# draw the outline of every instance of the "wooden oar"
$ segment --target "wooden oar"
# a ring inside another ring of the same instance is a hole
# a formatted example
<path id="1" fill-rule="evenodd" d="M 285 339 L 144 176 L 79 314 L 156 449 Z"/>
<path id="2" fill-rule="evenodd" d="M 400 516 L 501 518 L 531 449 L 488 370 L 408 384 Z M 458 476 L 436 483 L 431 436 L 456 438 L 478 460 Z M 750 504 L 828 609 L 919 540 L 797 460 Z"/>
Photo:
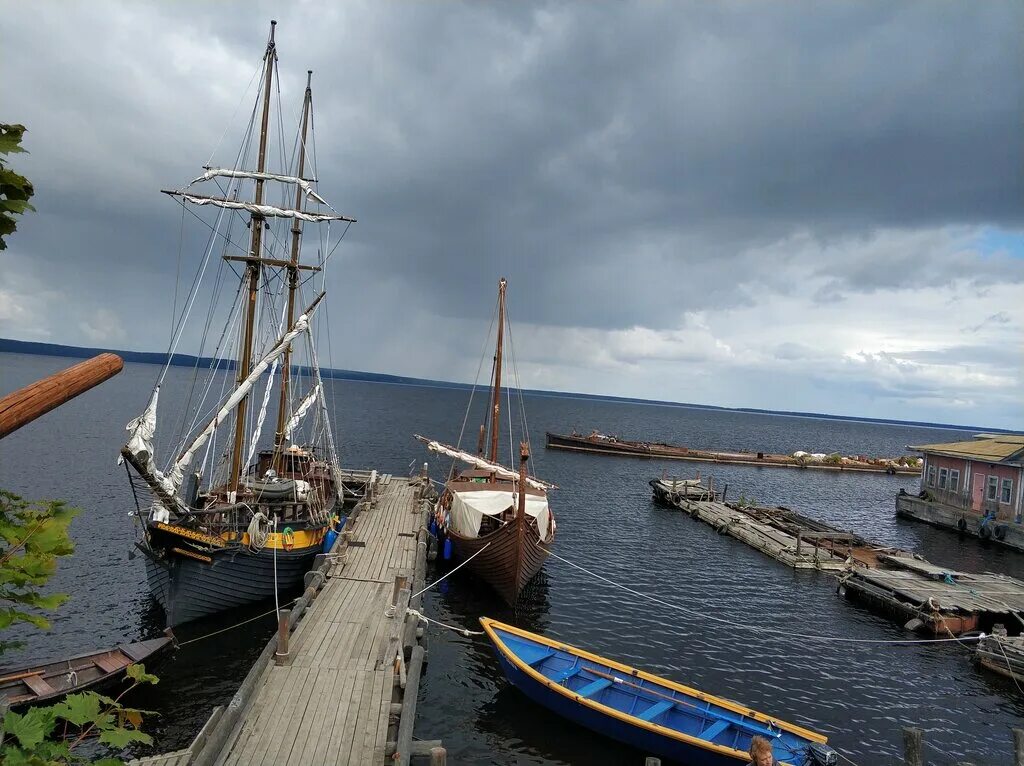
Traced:
<path id="1" fill-rule="evenodd" d="M 718 713 L 712 713 L 708 710 L 701 708 L 695 704 L 636 684 L 616 676 L 604 673 L 592 668 L 586 667 L 582 669 L 600 677 L 611 680 L 616 683 L 622 684 L 682 706 L 690 707 L 699 712 L 706 718 L 715 718 L 727 721 L 733 725 L 755 733 L 775 738 L 781 737 L 781 732 L 776 732 L 769 728 L 727 715 Z"/>

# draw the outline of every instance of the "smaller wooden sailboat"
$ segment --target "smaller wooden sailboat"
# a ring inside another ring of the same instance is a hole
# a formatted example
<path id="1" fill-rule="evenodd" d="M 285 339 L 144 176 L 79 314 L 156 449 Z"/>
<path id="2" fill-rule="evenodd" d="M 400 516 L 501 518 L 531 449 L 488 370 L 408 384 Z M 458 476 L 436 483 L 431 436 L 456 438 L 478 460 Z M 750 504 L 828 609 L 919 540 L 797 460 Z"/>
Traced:
<path id="1" fill-rule="evenodd" d="M 836 752 L 827 746 L 825 736 L 728 701 L 521 629 L 487 618 L 480 618 L 485 632 L 494 645 L 502 670 L 511 683 L 536 702 L 581 725 L 646 752 L 692 766 L 735 766 L 749 762 L 748 750 L 754 735 L 769 739 L 778 762 L 790 766 L 834 766 L 839 761 Z"/>
<path id="2" fill-rule="evenodd" d="M 492 586 L 507 603 L 514 604 L 525 586 L 541 569 L 554 539 L 556 524 L 548 503 L 547 492 L 555 486 L 527 475 L 528 442 L 521 442 L 519 471 L 500 465 L 498 451 L 501 418 L 503 341 L 506 320 L 505 313 L 506 279 L 499 282 L 497 344 L 494 359 L 492 395 L 490 405 L 490 449 L 487 459 L 483 456 L 487 426 L 481 425 L 477 455 L 416 435 L 431 450 L 472 466 L 456 475 L 453 470 L 435 508 L 435 528 L 439 537 L 451 542 L 452 559 L 466 562 L 468 569 Z"/>
<path id="3" fill-rule="evenodd" d="M 47 663 L 0 670 L 0 700 L 12 707 L 50 702 L 69 694 L 97 688 L 113 683 L 120 679 L 129 665 L 150 660 L 167 649 L 173 641 L 169 636 L 144 641 L 120 645 L 113 649 L 94 652 Z"/>

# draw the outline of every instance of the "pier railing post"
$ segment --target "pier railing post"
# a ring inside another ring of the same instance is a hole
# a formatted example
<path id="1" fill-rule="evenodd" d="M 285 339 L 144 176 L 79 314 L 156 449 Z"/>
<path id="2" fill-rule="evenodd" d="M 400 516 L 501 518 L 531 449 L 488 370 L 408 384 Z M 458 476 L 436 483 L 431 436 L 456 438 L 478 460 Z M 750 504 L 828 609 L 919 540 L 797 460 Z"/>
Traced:
<path id="1" fill-rule="evenodd" d="M 1014 742 L 1014 766 L 1024 766 L 1024 729 L 1014 728 L 1012 730 Z"/>
<path id="2" fill-rule="evenodd" d="M 289 657 L 289 627 L 290 609 L 282 609 L 279 613 L 279 620 L 277 648 L 275 652 L 275 664 L 280 665 L 287 664 Z"/>
<path id="3" fill-rule="evenodd" d="M 903 727 L 904 749 L 904 759 L 906 766 L 924 766 L 922 747 L 923 730 L 911 727 Z"/>

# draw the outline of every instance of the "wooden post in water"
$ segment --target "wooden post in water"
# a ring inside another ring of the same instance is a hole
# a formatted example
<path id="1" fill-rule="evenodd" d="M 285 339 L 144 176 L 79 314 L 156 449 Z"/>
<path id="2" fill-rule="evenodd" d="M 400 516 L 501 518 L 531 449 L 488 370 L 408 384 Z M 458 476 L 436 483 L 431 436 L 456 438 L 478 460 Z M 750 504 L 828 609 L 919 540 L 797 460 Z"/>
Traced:
<path id="1" fill-rule="evenodd" d="M 82 393 L 116 375 L 123 369 L 123 360 L 115 354 L 103 353 L 31 384 L 0 398 L 0 439 Z"/>
<path id="2" fill-rule="evenodd" d="M 1014 742 L 1014 766 L 1024 766 L 1024 729 L 1014 728 L 1010 730 L 1012 731 Z"/>
<path id="3" fill-rule="evenodd" d="M 661 760 L 656 757 L 647 757 L 645 760 L 645 766 L 661 766 Z"/>
<path id="4" fill-rule="evenodd" d="M 446 749 L 443 747 L 433 747 L 430 751 L 430 766 L 446 766 Z"/>
<path id="5" fill-rule="evenodd" d="M 906 766 L 924 766 L 922 746 L 923 730 L 912 727 L 903 727 L 904 749 L 904 761 Z"/>

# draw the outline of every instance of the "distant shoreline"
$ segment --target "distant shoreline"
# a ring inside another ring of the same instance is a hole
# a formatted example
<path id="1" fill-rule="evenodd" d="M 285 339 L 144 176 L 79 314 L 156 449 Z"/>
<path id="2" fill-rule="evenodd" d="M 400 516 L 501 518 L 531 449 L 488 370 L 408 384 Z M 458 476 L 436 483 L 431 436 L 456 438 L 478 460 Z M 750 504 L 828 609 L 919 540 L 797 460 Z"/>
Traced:
<path id="1" fill-rule="evenodd" d="M 523 389 L 523 395 L 554 398 L 580 399 L 616 403 L 635 404 L 715 411 L 790 417 L 950 430 L 998 433 L 1017 433 L 1009 429 L 927 422 L 791 411 L 780 411 L 756 408 L 738 408 L 607 395 Z M 0 353 L 12 353 L 73 358 L 89 358 L 99 353 L 112 352 L 122 357 L 126 362 L 163 365 L 167 358 L 167 353 L 127 351 L 109 348 L 82 347 L 0 338 Z M 472 390 L 471 384 L 351 370 L 321 368 L 321 377 L 342 380 L 461 390 Z M 172 366 L 192 367 L 197 365 L 208 366 L 214 361 L 210 358 L 175 353 L 171 362 Z M 234 363 L 221 361 L 221 369 L 228 370 L 233 369 Z"/>

